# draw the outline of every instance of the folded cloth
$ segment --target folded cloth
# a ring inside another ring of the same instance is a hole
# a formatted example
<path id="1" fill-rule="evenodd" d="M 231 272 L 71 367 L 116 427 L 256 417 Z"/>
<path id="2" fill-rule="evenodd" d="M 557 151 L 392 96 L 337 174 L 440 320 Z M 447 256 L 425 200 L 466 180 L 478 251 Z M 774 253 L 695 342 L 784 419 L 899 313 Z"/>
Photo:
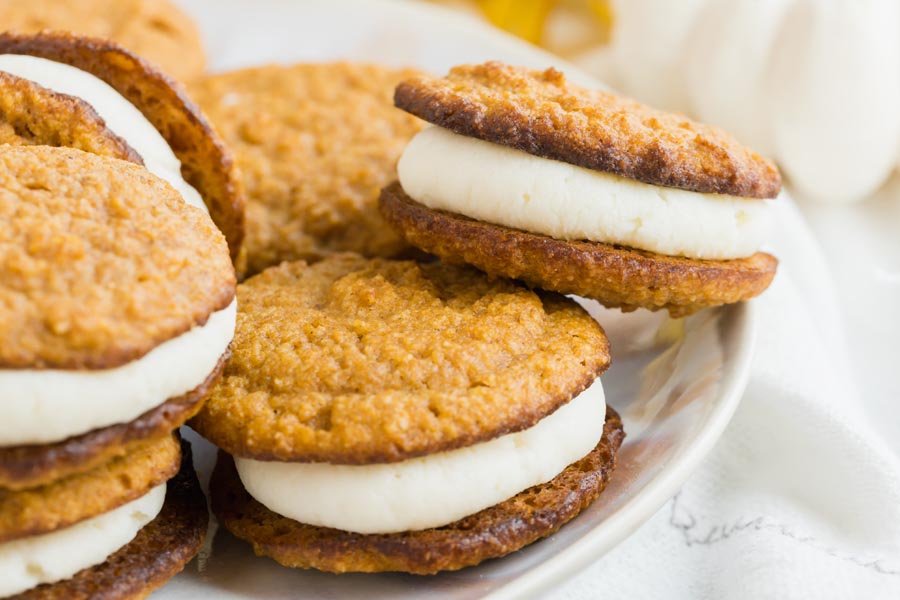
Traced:
<path id="1" fill-rule="evenodd" d="M 679 598 L 752 599 L 900 598 L 900 462 L 862 410 L 834 289 L 822 251 L 795 206 L 786 197 L 776 201 L 780 229 L 774 249 L 782 263 L 771 289 L 758 299 L 758 339 L 750 380 L 743 400 L 718 444 L 680 492 L 635 534 L 557 591 L 560 598 Z"/>

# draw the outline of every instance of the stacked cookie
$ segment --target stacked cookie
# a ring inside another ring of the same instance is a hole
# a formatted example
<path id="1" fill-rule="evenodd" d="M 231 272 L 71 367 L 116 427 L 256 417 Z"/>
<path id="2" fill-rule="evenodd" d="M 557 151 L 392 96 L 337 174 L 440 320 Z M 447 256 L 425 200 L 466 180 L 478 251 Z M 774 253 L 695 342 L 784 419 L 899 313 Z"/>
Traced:
<path id="1" fill-rule="evenodd" d="M 239 311 L 232 358 L 208 402 L 190 425 L 222 449 L 211 483 L 212 506 L 222 525 L 262 553 L 288 566 L 339 572 L 403 571 L 422 574 L 462 568 L 515 550 L 557 530 L 597 497 L 608 481 L 623 434 L 619 417 L 607 407 L 598 377 L 609 365 L 608 341 L 599 325 L 575 302 L 557 294 L 534 292 L 512 281 L 491 279 L 475 270 L 433 263 L 371 259 L 345 254 L 314 263 L 283 263 L 238 286 Z"/>
<path id="2" fill-rule="evenodd" d="M 0 597 L 46 598 L 143 597 L 178 572 L 198 551 L 207 526 L 206 504 L 191 465 L 190 447 L 178 440 L 177 429 L 199 410 L 227 359 L 235 322 L 235 276 L 231 258 L 240 256 L 244 208 L 228 154 L 204 118 L 174 82 L 140 58 L 108 41 L 47 32 L 34 35 L 0 34 L 0 304 L 0 334 L 6 341 L 0 351 L 0 383 L 5 399 L 0 414 Z"/>
<path id="3" fill-rule="evenodd" d="M 770 232 L 770 208 L 765 200 L 779 194 L 781 178 L 775 166 L 720 130 L 604 92 L 576 86 L 555 70 L 533 71 L 495 63 L 456 67 L 444 78 L 423 76 L 401 83 L 395 93 L 395 105 L 435 125 L 419 133 L 405 149 L 398 166 L 399 182 L 383 190 L 381 212 L 410 244 L 452 262 L 470 264 L 490 274 L 515 278 L 541 288 L 595 299 L 608 307 L 666 309 L 673 316 L 685 316 L 703 308 L 742 301 L 762 293 L 772 281 L 777 265 L 775 257 L 760 251 Z"/>
<path id="4" fill-rule="evenodd" d="M 5 145 L 0 148 L 0 298 L 0 387 L 5 401 L 0 405 L 0 595 L 28 598 L 137 597 L 145 595 L 182 569 L 198 550 L 206 528 L 205 503 L 186 451 L 172 432 L 198 410 L 224 366 L 234 326 L 234 274 L 225 239 L 202 210 L 185 203 L 180 192 L 139 165 L 68 148 Z"/>

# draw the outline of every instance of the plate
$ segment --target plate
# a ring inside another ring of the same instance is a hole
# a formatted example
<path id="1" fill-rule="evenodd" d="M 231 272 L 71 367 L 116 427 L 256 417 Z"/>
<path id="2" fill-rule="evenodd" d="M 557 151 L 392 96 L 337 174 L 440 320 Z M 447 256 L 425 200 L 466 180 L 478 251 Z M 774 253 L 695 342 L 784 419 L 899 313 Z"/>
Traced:
<path id="1" fill-rule="evenodd" d="M 163 599 L 332 598 L 518 598 L 537 594 L 597 559 L 648 519 L 673 495 L 718 439 L 736 408 L 747 382 L 755 332 L 752 303 L 705 311 L 687 319 L 673 322 L 661 315 L 640 311 L 628 314 L 602 309 L 596 303 L 581 301 L 608 331 L 613 351 L 613 367 L 602 377 L 608 402 L 622 414 L 627 437 L 611 482 L 598 501 L 556 534 L 510 556 L 457 572 L 428 577 L 401 575 L 334 575 L 285 569 L 269 559 L 255 557 L 249 547 L 212 524 L 209 539 L 199 558 L 157 594 Z M 180 3 L 197 18 L 205 36 L 212 70 L 224 70 L 273 62 L 365 60 L 399 66 L 414 65 L 440 74 L 455 64 L 493 59 L 534 67 L 559 66 L 574 80 L 601 85 L 557 58 L 467 16 L 418 2 L 346 0 L 341 2 L 274 0 L 185 0 Z M 215 450 L 189 431 L 188 435 L 195 445 L 196 463 L 202 479 L 209 478 Z"/>

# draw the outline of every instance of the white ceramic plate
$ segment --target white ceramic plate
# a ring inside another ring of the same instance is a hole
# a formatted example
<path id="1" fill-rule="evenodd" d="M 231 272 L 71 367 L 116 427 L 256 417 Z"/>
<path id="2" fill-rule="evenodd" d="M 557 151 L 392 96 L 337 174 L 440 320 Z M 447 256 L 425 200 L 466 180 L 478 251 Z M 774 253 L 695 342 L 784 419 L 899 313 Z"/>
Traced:
<path id="1" fill-rule="evenodd" d="M 201 556 L 157 595 L 161 598 L 372 598 L 510 598 L 534 595 L 595 560 L 647 520 L 673 495 L 719 437 L 733 413 L 746 384 L 754 337 L 752 304 L 703 312 L 682 322 L 666 321 L 662 316 L 641 312 L 626 315 L 588 306 L 609 332 L 613 351 L 613 366 L 603 378 L 608 402 L 622 414 L 627 435 L 612 482 L 596 503 L 555 535 L 507 557 L 472 568 L 432 577 L 398 575 L 334 575 L 285 569 L 268 559 L 254 557 L 250 548 L 223 531 L 216 531 Z M 590 79 L 550 55 L 469 18 L 424 4 L 397 1 L 185 0 L 181 3 L 196 16 L 204 32 L 213 70 L 222 70 L 264 63 L 347 59 L 416 66 L 439 73 L 458 63 L 496 59 L 539 67 L 558 65 L 574 78 L 589 83 Z M 193 436 L 201 478 L 208 478 L 214 454 L 209 445 Z"/>

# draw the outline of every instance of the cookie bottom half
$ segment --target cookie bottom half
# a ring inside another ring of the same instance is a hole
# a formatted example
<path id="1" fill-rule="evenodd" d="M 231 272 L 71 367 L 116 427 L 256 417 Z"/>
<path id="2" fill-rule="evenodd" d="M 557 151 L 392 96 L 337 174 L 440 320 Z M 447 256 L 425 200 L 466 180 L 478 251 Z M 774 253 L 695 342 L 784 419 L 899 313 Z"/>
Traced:
<path id="1" fill-rule="evenodd" d="M 209 391 L 221 376 L 226 362 L 231 355 L 230 348 L 220 358 L 215 368 L 203 383 L 182 396 L 170 399 L 130 422 L 105 427 L 55 443 L 0 448 L 0 488 L 19 490 L 41 486 L 66 477 L 92 470 L 119 456 L 123 456 L 149 440 L 164 438 L 185 423 L 201 409 Z"/>
<path id="2" fill-rule="evenodd" d="M 387 221 L 400 232 L 409 243 L 448 262 L 469 264 L 491 275 L 518 279 L 538 288 L 595 299 L 605 306 L 629 311 L 641 308 L 652 310 L 668 310 L 672 317 L 687 316 L 703 308 L 735 303 L 757 296 L 770 285 L 779 262 L 772 256 L 761 251 L 747 258 L 728 260 L 701 260 L 663 255 L 630 248 L 588 241 L 567 241 L 470 219 L 461 215 L 430 209 L 412 199 L 395 183 L 382 190 L 380 208 Z"/>
<path id="3" fill-rule="evenodd" d="M 609 407 L 602 439 L 589 454 L 571 465 L 549 482 L 532 487 L 505 501 L 446 526 L 431 529 L 390 534 L 361 534 L 304 524 L 274 513 L 252 498 L 243 487 L 230 456 L 221 451 L 211 482 L 212 510 L 224 527 L 237 537 L 251 543 L 257 555 L 267 556 L 288 567 L 314 569 L 336 573 L 397 571 L 423 575 L 460 569 L 511 553 L 555 532 L 593 502 L 605 488 L 615 467 L 617 452 L 625 436 L 620 416 Z"/>

